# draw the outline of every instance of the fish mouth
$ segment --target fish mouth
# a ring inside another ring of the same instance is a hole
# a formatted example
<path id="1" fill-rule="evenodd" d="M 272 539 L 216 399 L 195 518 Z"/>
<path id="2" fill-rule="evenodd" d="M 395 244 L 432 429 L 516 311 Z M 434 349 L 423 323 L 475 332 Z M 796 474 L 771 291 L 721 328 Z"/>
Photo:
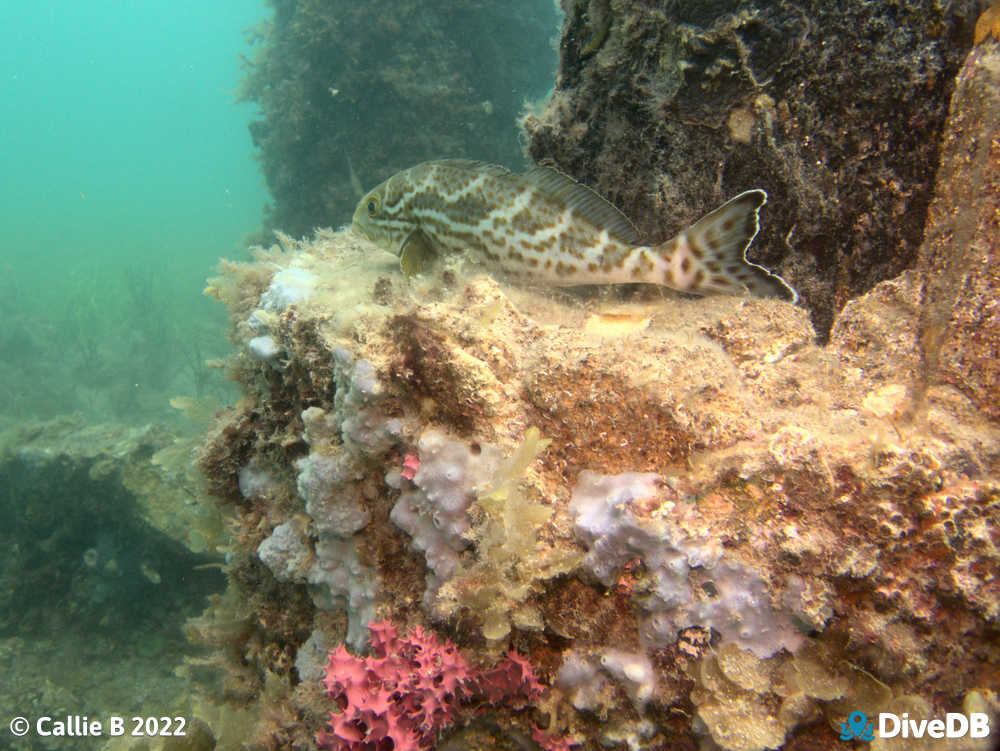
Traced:
<path id="1" fill-rule="evenodd" d="M 356 220 L 353 220 L 351 226 L 351 231 L 355 234 L 369 241 L 375 241 L 371 233 Z"/>

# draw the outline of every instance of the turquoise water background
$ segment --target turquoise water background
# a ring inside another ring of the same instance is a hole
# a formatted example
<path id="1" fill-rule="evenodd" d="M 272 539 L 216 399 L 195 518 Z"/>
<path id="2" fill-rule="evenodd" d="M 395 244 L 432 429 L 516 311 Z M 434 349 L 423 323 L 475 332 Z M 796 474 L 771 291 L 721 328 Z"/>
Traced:
<path id="1" fill-rule="evenodd" d="M 219 257 L 245 258 L 243 237 L 259 228 L 266 192 L 247 129 L 254 108 L 234 101 L 240 76 L 240 54 L 247 51 L 243 31 L 268 15 L 261 0 L 86 0 L 40 0 L 0 5 L 0 307 L 6 319 L 18 321 L 29 344 L 22 356 L 51 355 L 62 333 L 98 325 L 109 336 L 103 347 L 124 334 L 114 324 L 129 315 L 120 303 L 136 279 L 156 301 L 156 314 L 173 317 L 170 326 L 182 330 L 186 323 L 210 321 L 223 340 L 222 307 L 200 294 Z M 20 399 L 16 412 L 22 416 L 31 409 Z M 0 395 L 0 410 L 15 400 Z M 86 307 L 86 319 L 70 321 Z"/>

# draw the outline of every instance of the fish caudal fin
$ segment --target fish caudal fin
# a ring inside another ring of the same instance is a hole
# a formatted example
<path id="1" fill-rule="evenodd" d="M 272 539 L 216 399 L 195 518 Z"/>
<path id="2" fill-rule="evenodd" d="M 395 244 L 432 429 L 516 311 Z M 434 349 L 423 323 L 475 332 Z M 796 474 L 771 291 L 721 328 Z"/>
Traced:
<path id="1" fill-rule="evenodd" d="M 779 276 L 760 266 L 746 261 L 746 251 L 759 229 L 758 211 L 767 201 L 767 194 L 763 190 L 755 189 L 740 194 L 705 216 L 671 240 L 657 247 L 665 267 L 665 285 L 676 289 L 697 294 L 749 294 L 760 297 L 775 297 L 795 303 L 798 299 L 798 293 Z"/>

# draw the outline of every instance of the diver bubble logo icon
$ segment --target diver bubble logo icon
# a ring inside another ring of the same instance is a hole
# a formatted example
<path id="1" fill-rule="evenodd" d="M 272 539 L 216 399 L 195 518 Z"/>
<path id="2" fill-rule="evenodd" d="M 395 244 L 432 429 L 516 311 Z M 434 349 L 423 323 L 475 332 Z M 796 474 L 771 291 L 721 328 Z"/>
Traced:
<path id="1" fill-rule="evenodd" d="M 868 723 L 866 714 L 860 711 L 854 711 L 848 716 L 847 721 L 841 723 L 841 729 L 840 740 L 853 740 L 872 741 L 874 738 L 874 723 Z"/>

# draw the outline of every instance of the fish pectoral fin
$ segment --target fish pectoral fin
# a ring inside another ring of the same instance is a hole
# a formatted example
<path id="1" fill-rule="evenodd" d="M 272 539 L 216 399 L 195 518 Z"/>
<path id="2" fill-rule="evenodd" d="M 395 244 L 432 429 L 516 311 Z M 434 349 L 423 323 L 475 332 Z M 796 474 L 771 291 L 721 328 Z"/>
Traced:
<path id="1" fill-rule="evenodd" d="M 400 268 L 403 274 L 408 278 L 422 272 L 431 262 L 436 254 L 429 239 L 421 230 L 416 229 L 403 242 L 400 252 Z"/>

